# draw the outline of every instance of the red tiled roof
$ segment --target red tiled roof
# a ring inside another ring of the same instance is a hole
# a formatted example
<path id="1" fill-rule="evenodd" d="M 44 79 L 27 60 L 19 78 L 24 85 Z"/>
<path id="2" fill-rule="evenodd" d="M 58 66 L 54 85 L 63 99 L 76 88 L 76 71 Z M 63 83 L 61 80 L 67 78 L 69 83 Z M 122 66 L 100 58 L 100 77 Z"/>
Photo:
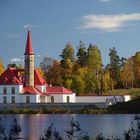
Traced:
<path id="1" fill-rule="evenodd" d="M 28 34 L 27 39 L 25 53 L 23 54 L 28 55 L 33 55 L 35 53 L 33 51 L 31 38 L 30 31 L 28 29 Z"/>
<path id="2" fill-rule="evenodd" d="M 72 91 L 67 89 L 62 86 L 50 86 L 46 87 L 46 94 L 71 94 L 72 92 Z"/>
<path id="3" fill-rule="evenodd" d="M 24 94 L 42 94 L 42 92 L 41 92 L 36 88 L 32 86 L 27 86 L 23 88 L 21 93 Z"/>
<path id="4" fill-rule="evenodd" d="M 37 85 L 43 85 L 47 83 L 45 81 L 41 75 L 38 71 L 39 70 L 35 70 L 34 73 L 34 84 Z"/>
<path id="5" fill-rule="evenodd" d="M 3 75 L 0 76 L 0 84 L 5 84 L 9 85 L 16 84 L 22 84 L 22 81 L 19 80 L 18 73 L 18 69 L 17 72 L 15 68 L 8 67 L 7 70 L 3 71 L 5 72 L 1 74 Z"/>
<path id="6" fill-rule="evenodd" d="M 8 67 L 2 74 L 0 77 L 0 84 L 3 85 L 3 84 L 8 85 L 16 84 L 20 85 L 18 84 L 23 84 L 24 86 L 24 69 L 19 69 Z M 39 70 L 35 70 L 34 73 L 34 84 L 37 85 L 42 85 L 46 84 L 45 80 L 43 79 L 41 75 L 38 71 Z"/>

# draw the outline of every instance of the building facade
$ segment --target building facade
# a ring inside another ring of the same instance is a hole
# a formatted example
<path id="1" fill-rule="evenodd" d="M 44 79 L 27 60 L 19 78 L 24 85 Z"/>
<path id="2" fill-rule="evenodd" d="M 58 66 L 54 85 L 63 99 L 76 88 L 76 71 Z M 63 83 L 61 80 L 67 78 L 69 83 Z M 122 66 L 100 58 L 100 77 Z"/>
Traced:
<path id="1" fill-rule="evenodd" d="M 24 60 L 24 69 L 19 69 L 10 67 L 10 66 L 4 71 L 0 77 L 0 103 L 6 104 L 7 103 L 13 103 L 11 104 L 18 103 L 104 103 L 108 105 L 111 105 L 116 103 L 117 102 L 123 102 L 131 100 L 129 95 L 123 96 L 111 96 L 113 95 L 107 96 L 76 96 L 76 94 L 62 86 L 52 86 L 48 85 L 38 71 L 34 66 L 34 54 L 32 46 L 31 35 L 29 30 L 28 32 L 26 46 L 24 56 L 25 56 Z"/>
<path id="2" fill-rule="evenodd" d="M 25 57 L 24 65 L 24 69 L 18 69 L 16 68 L 8 67 L 5 71 L 0 77 L 0 103 L 55 103 L 55 102 L 59 103 L 63 103 L 70 102 L 72 103 L 76 101 L 75 93 L 74 93 L 70 90 L 67 89 L 62 86 L 49 86 L 45 81 L 40 74 L 34 67 L 34 54 L 32 46 L 31 35 L 29 30 L 28 32 L 26 46 L 24 55 Z"/>

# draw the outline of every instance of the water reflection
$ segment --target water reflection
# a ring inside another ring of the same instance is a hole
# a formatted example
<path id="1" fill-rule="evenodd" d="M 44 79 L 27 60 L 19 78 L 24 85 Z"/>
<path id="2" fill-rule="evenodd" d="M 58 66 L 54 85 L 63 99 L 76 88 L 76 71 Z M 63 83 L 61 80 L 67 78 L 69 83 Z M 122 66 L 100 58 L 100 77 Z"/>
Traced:
<path id="1" fill-rule="evenodd" d="M 0 115 L 6 127 L 9 127 L 14 118 L 17 118 L 18 121 L 21 126 L 22 130 L 21 137 L 23 137 L 27 140 L 39 140 L 39 137 L 44 131 L 51 123 L 54 123 L 54 125 L 63 137 L 66 137 L 64 133 L 64 130 L 67 130 L 70 122 L 72 118 L 80 123 L 81 128 L 86 131 L 87 131 L 90 137 L 94 137 L 101 133 L 102 132 L 104 136 L 110 136 L 115 135 L 113 136 L 118 136 L 122 137 L 123 135 L 123 131 L 128 129 L 129 126 L 131 121 L 134 117 L 136 115 L 125 115 L 121 114 L 117 115 L 86 115 L 76 114 L 78 115 L 72 114 L 55 114 L 49 115 L 45 114 L 29 115 L 25 115 L 22 114 L 18 115 Z"/>

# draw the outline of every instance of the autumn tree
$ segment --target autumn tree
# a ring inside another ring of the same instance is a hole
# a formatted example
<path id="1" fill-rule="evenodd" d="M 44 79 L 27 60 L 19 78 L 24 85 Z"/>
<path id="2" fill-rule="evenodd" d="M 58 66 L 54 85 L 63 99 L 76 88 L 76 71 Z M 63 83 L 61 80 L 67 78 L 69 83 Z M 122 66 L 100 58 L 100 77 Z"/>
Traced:
<path id="1" fill-rule="evenodd" d="M 71 86 L 72 91 L 73 91 L 78 94 L 83 94 L 85 90 L 85 84 L 83 79 L 82 76 L 78 75 L 76 75 L 72 77 L 72 81 Z"/>
<path id="2" fill-rule="evenodd" d="M 128 88 L 133 88 L 133 73 L 134 75 L 133 70 L 132 61 L 133 61 L 132 57 L 130 58 L 124 61 L 126 62 L 124 64 L 120 71 L 120 75 L 121 81 L 123 85 L 123 87 L 127 89 Z"/>
<path id="3" fill-rule="evenodd" d="M 62 81 L 63 85 L 68 88 L 70 88 L 72 81 L 72 69 L 75 57 L 74 59 L 74 49 L 71 43 L 69 42 L 68 42 L 65 47 L 62 51 L 61 56 L 60 54 L 61 60 L 61 75 L 63 80 Z"/>
<path id="4" fill-rule="evenodd" d="M 101 53 L 97 46 L 96 45 L 92 45 L 90 44 L 88 48 L 87 55 L 87 66 L 89 71 L 89 75 L 88 76 L 92 78 L 92 85 L 90 86 L 94 86 L 90 88 L 92 88 L 92 91 L 95 91 L 98 95 L 101 89 L 101 82 L 100 84 L 102 73 L 102 62 Z M 89 81 L 91 81 L 90 78 Z M 93 89 L 94 87 L 94 90 Z"/>
<path id="5" fill-rule="evenodd" d="M 0 57 L 0 76 L 4 71 L 4 67 L 2 59 Z"/>
<path id="6" fill-rule="evenodd" d="M 135 87 L 140 87 L 139 84 L 140 86 L 140 52 L 136 52 L 135 56 L 133 57 L 134 67 L 134 72 L 135 74 L 134 73 L 135 81 Z"/>
<path id="7" fill-rule="evenodd" d="M 50 81 L 52 85 L 62 85 L 61 71 L 61 66 L 60 62 L 55 60 L 52 65 L 49 72 L 50 74 Z"/>

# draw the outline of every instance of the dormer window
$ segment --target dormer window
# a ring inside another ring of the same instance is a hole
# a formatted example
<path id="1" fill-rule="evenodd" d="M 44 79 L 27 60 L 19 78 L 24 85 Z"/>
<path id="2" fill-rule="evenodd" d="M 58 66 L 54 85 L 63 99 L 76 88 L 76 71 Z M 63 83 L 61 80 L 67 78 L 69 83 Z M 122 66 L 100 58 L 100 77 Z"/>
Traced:
<path id="1" fill-rule="evenodd" d="M 3 87 L 3 94 L 7 94 L 7 88 L 5 87 Z"/>

